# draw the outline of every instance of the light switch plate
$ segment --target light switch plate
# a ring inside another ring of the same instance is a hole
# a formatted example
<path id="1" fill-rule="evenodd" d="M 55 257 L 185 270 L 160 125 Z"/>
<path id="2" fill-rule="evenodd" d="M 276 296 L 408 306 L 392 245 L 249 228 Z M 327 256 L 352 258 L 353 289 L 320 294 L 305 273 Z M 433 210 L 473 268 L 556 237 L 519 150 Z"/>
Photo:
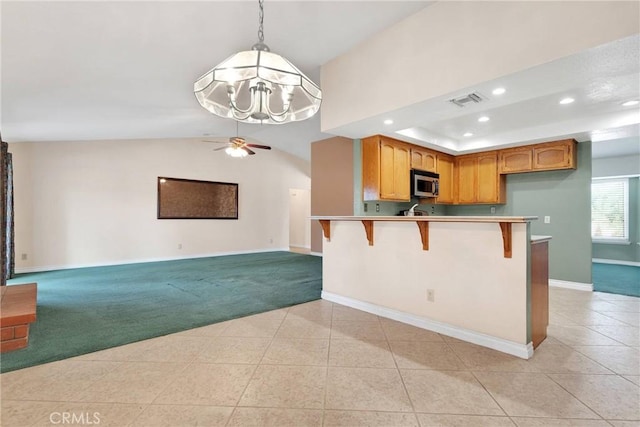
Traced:
<path id="1" fill-rule="evenodd" d="M 550 216 L 545 216 L 544 218 L 544 222 L 545 224 L 549 224 L 551 222 L 550 220 Z"/>

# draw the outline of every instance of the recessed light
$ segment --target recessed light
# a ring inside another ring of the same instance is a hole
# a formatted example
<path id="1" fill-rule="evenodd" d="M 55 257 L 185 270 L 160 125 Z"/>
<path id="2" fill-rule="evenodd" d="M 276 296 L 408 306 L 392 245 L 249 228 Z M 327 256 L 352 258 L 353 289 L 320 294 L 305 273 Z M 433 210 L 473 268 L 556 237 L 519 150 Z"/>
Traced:
<path id="1" fill-rule="evenodd" d="M 473 136 L 473 133 L 469 132 L 467 132 L 462 135 L 465 137 L 469 137 Z"/>
<path id="2" fill-rule="evenodd" d="M 568 98 L 564 98 L 558 102 L 561 104 L 564 105 L 573 103 L 575 100 L 573 98 L 567 97 Z"/>
<path id="3" fill-rule="evenodd" d="M 640 101 L 636 100 L 631 100 L 623 103 L 622 106 L 626 106 L 625 107 L 638 105 L 640 102 Z"/>
<path id="4" fill-rule="evenodd" d="M 498 88 L 497 88 L 492 91 L 493 95 L 501 95 L 505 93 L 507 89 L 500 87 Z"/>
<path id="5" fill-rule="evenodd" d="M 487 116 L 483 116 L 479 118 L 478 117 L 478 122 L 486 122 L 490 120 L 491 119 Z"/>
<path id="6" fill-rule="evenodd" d="M 390 119 L 385 119 L 383 123 L 386 125 L 390 125 L 394 123 L 394 121 Z"/>

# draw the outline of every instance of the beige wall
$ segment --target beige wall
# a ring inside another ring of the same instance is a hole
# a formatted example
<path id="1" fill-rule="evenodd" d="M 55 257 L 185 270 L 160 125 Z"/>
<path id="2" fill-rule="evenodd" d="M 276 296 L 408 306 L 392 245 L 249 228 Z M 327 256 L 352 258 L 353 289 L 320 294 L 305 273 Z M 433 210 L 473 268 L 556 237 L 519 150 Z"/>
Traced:
<path id="1" fill-rule="evenodd" d="M 289 241 L 289 188 L 310 189 L 309 163 L 277 150 L 262 152 L 244 159 L 233 159 L 220 152 L 212 152 L 213 145 L 194 140 L 119 140 L 95 142 L 21 143 L 10 144 L 15 170 L 16 268 L 23 271 L 180 258 L 234 252 L 287 249 Z M 239 183 L 239 220 L 157 220 L 157 180 L 158 176 Z M 27 253 L 27 261 L 20 259 L 23 253 Z"/>
<path id="2" fill-rule="evenodd" d="M 323 245 L 323 299 L 326 293 L 373 305 L 383 310 L 389 309 L 406 314 L 408 318 L 428 321 L 444 327 L 439 332 L 447 333 L 447 328 L 481 345 L 507 344 L 491 347 L 507 352 L 512 348 L 518 350 L 511 354 L 526 357 L 525 347 L 529 342 L 527 322 L 528 255 L 529 241 L 527 223 L 512 223 L 512 258 L 504 258 L 502 234 L 498 223 L 450 222 L 429 222 L 429 251 L 423 251 L 419 230 L 414 222 L 375 221 L 373 234 L 374 246 L 369 246 L 363 226 L 360 221 L 337 221 L 331 221 L 331 240 Z M 427 289 L 433 290 L 434 302 L 427 301 Z M 493 341 L 485 337 L 497 338 L 499 342 Z"/>
<path id="3" fill-rule="evenodd" d="M 354 180 L 353 171 L 354 167 L 353 140 L 341 137 L 335 137 L 311 143 L 311 215 L 353 215 L 353 192 Z M 322 252 L 322 231 L 318 221 L 311 221 L 311 251 L 317 253 Z"/>
<path id="4" fill-rule="evenodd" d="M 509 2 L 467 1 L 439 1 L 369 39 L 354 49 L 324 64 L 321 70 L 321 85 L 324 95 L 322 107 L 321 130 L 327 133 L 344 125 L 440 96 L 558 59 L 581 51 L 638 33 L 640 18 L 640 3 L 629 1 L 560 2 L 518 1 Z"/>

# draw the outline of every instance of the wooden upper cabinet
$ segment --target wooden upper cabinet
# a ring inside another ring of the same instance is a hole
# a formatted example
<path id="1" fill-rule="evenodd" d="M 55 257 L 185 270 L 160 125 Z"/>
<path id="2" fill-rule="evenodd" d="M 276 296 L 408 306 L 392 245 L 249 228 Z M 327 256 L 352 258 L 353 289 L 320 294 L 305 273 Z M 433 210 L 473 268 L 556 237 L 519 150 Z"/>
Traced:
<path id="1" fill-rule="evenodd" d="M 410 201 L 410 145 L 405 143 L 381 136 L 376 136 L 362 139 L 363 201 L 381 200 Z"/>
<path id="2" fill-rule="evenodd" d="M 530 172 L 533 167 L 533 156 L 531 147 L 518 147 L 516 148 L 501 150 L 499 156 L 499 173 L 505 174 L 510 173 Z"/>
<path id="3" fill-rule="evenodd" d="M 572 139 L 568 139 L 545 143 L 500 150 L 499 167 L 500 174 L 554 170 L 571 169 L 576 169 L 577 165 L 576 158 L 576 141 Z"/>
<path id="4" fill-rule="evenodd" d="M 437 153 L 429 150 L 411 147 L 411 168 L 416 169 L 432 172 L 437 172 Z"/>
<path id="5" fill-rule="evenodd" d="M 498 155 L 497 151 L 492 151 L 475 154 L 460 156 L 456 158 L 457 167 L 456 194 L 455 203 L 460 204 L 505 203 L 506 183 L 506 178 L 498 173 Z"/>
<path id="6" fill-rule="evenodd" d="M 505 177 L 501 177 L 498 171 L 498 156 L 496 151 L 491 152 L 477 154 L 478 170 L 476 203 L 505 203 L 506 183 Z"/>
<path id="7" fill-rule="evenodd" d="M 577 142 L 571 139 L 549 143 L 533 145 L 533 171 L 549 170 L 566 169 L 576 169 L 577 165 L 576 156 L 577 152 L 576 147 Z"/>
<path id="8" fill-rule="evenodd" d="M 576 169 L 577 142 L 570 139 L 506 149 L 459 156 L 453 156 L 383 136 L 377 135 L 362 139 L 363 201 L 385 200 L 406 202 L 411 200 L 410 169 L 417 169 L 438 173 L 440 177 L 439 184 L 439 196 L 435 199 L 435 203 L 447 204 L 499 204 L 506 203 L 506 174 L 565 169 Z M 424 200 L 433 203 L 434 199 Z"/>
<path id="9" fill-rule="evenodd" d="M 407 145 L 382 137 L 380 143 L 380 199 L 385 200 L 410 200 L 410 166 L 409 162 L 410 154 L 410 149 Z"/>
<path id="10" fill-rule="evenodd" d="M 441 203 L 448 204 L 454 203 L 454 178 L 455 180 L 454 165 L 455 162 L 453 157 L 442 153 L 438 153 L 436 161 L 437 164 L 436 171 L 439 175 L 439 195 L 436 199 L 436 203 Z"/>
<path id="11" fill-rule="evenodd" d="M 471 156 L 461 156 L 456 159 L 457 173 L 456 181 L 457 187 L 457 192 L 456 203 L 467 204 L 476 202 L 477 178 L 477 158 L 472 154 Z"/>

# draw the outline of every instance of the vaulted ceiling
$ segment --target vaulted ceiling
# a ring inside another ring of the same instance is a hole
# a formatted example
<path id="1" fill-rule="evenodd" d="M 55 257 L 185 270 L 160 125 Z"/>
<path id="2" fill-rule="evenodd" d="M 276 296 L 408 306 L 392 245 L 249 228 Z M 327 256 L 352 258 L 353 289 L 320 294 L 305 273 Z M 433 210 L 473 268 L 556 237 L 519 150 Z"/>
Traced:
<path id="1" fill-rule="evenodd" d="M 257 39 L 257 1 L 171 2 L 1 2 L 1 52 L 2 114 L 0 121 L 3 139 L 10 142 L 35 141 L 39 142 L 153 138 L 187 138 L 226 137 L 236 135 L 235 122 L 214 117 L 199 106 L 193 94 L 193 81 L 234 52 L 248 49 Z M 607 145 L 594 142 L 594 155 L 611 156 L 640 152 L 640 111 L 637 106 L 623 107 L 621 102 L 640 98 L 640 43 L 637 35 L 516 74 L 493 80 L 395 112 L 394 120 L 408 123 L 397 136 L 416 143 L 435 142 L 452 151 L 480 149 L 505 141 L 511 132 L 530 133 L 532 140 L 568 134 L 580 140 L 608 141 Z M 318 83 L 321 65 L 352 50 L 373 35 L 432 4 L 425 1 L 265 1 L 265 43 L 285 57 Z M 319 115 L 309 120 L 285 125 L 240 125 L 239 134 L 308 159 L 310 143 L 333 135 L 321 132 Z M 343 136 L 379 133 L 379 116 L 357 123 L 340 130 Z M 450 104 L 449 98 L 464 95 L 468 91 L 477 92 L 492 103 L 480 103 L 462 108 Z M 571 96 L 577 101 L 570 105 L 557 105 L 558 98 Z M 490 113 L 490 123 L 477 123 L 478 116 Z M 491 94 L 498 85 L 508 90 L 501 96 Z"/>

